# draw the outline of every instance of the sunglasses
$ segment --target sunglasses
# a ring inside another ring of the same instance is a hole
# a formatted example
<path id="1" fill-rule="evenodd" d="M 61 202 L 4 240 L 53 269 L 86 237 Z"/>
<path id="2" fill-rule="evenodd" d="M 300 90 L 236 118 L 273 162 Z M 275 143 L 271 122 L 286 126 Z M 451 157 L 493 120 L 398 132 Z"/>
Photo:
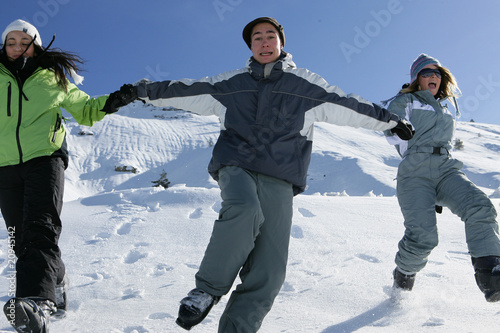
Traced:
<path id="1" fill-rule="evenodd" d="M 418 75 L 424 78 L 428 78 L 432 76 L 434 74 L 437 78 L 441 78 L 441 72 L 437 69 L 430 68 L 426 68 L 426 69 L 421 70 Z"/>

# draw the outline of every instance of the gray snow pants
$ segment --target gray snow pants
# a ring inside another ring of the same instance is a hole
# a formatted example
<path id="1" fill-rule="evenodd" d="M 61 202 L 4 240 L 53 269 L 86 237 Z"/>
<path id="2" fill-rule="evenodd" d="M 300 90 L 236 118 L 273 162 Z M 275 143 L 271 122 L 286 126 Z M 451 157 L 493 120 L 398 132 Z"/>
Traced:
<path id="1" fill-rule="evenodd" d="M 485 193 L 476 187 L 460 170 L 462 163 L 456 160 L 444 156 L 425 154 L 414 154 L 409 156 L 401 163 L 398 173 L 397 196 L 404 218 L 405 234 L 399 243 L 399 249 L 395 260 L 398 267 L 407 272 L 418 272 L 426 265 L 428 256 L 438 243 L 438 234 L 435 208 L 436 204 L 447 207 L 465 223 L 466 241 L 471 257 L 500 256 L 500 245 L 499 228 L 496 219 L 497 214 L 493 205 Z"/>
<path id="2" fill-rule="evenodd" d="M 221 296 L 229 292 L 238 274 L 241 282 L 232 293 L 219 322 L 218 333 L 244 333 L 257 332 L 280 290 L 285 278 L 293 210 L 293 189 L 290 183 L 271 177 L 232 166 L 226 166 L 219 171 L 219 185 L 221 190 L 222 204 L 218 220 L 215 221 L 212 235 L 196 277 L 196 287 L 204 290 L 214 295 Z"/>

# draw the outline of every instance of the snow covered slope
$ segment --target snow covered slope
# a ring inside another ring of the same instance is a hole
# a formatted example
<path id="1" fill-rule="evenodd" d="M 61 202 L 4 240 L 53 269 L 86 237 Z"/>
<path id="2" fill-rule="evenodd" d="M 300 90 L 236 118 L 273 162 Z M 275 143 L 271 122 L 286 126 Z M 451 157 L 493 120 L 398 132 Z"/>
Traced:
<path id="1" fill-rule="evenodd" d="M 147 186 L 165 170 L 172 185 L 179 184 L 212 188 L 218 185 L 209 178 L 207 166 L 219 132 L 219 123 L 216 117 L 204 117 L 182 111 L 165 108 L 157 108 L 137 102 L 91 127 L 78 126 L 74 121 L 67 123 L 71 162 L 67 174 L 67 200 L 102 192 Z M 368 130 L 318 123 L 315 128 L 313 152 L 308 181 L 309 186 L 305 194 L 345 192 L 349 195 L 358 196 L 369 194 L 388 196 L 395 195 L 395 177 L 400 158 L 395 149 L 387 143 L 382 133 Z M 465 173 L 489 194 L 500 186 L 500 126 L 495 125 L 458 122 L 457 138 L 464 142 L 464 150 L 453 150 L 452 155 L 465 162 Z M 114 171 L 118 165 L 137 169 L 137 173 Z"/>
<path id="2" fill-rule="evenodd" d="M 71 284 L 68 318 L 52 322 L 51 332 L 132 333 L 186 332 L 175 324 L 179 302 L 194 285 L 194 276 L 202 257 L 220 206 L 219 188 L 205 170 L 220 129 L 217 118 L 198 116 L 177 110 L 161 109 L 135 102 L 90 128 L 78 125 L 73 121 L 66 123 L 71 159 L 66 175 L 66 200 L 63 212 L 63 232 L 60 243 Z M 273 333 L 402 332 L 499 332 L 500 304 L 487 304 L 476 285 L 465 241 L 462 221 L 446 210 L 439 216 L 440 244 L 431 255 L 428 266 L 418 274 L 414 290 L 402 295 L 399 303 L 390 300 L 394 254 L 404 229 L 395 193 L 395 177 L 399 157 L 381 134 L 366 130 L 318 123 L 309 177 L 309 190 L 295 198 L 287 279 L 260 332 Z M 465 148 L 452 154 L 465 162 L 464 170 L 492 199 L 496 207 L 500 210 L 500 126 L 475 123 L 458 123 L 457 137 L 463 141 Z M 0 228 L 0 288 L 4 295 L 0 300 L 6 302 L 9 288 L 7 232 Z M 193 328 L 191 332 L 209 333 L 217 331 L 217 323 L 227 301 L 226 295 L 201 324 Z M 167 189 L 152 187 L 152 181 L 158 180 L 163 169 L 172 185 Z M 3 315 L 0 319 L 0 332 L 13 332 Z"/>

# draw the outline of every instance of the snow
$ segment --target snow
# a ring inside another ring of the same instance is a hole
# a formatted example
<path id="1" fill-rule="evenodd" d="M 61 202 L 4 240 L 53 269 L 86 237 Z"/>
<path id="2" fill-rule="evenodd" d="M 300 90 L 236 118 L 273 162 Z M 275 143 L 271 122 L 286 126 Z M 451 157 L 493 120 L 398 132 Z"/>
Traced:
<path id="1" fill-rule="evenodd" d="M 60 242 L 70 281 L 70 300 L 67 318 L 51 322 L 51 332 L 133 333 L 186 332 L 175 324 L 179 302 L 194 286 L 194 276 L 200 263 L 221 203 L 217 184 L 209 176 L 206 169 L 219 129 L 218 118 L 199 116 L 170 108 L 157 108 L 137 102 L 89 128 L 70 121 L 66 124 L 71 160 L 66 175 L 65 205 L 62 212 L 63 232 Z M 395 178 L 399 157 L 380 132 L 317 123 L 307 191 L 295 198 L 287 278 L 272 309 L 265 319 L 260 332 L 310 332 L 325 333 L 350 332 L 499 332 L 500 303 L 487 303 L 476 285 L 464 237 L 463 223 L 446 208 L 438 218 L 440 243 L 430 256 L 428 266 L 418 274 L 413 292 L 391 295 L 392 273 L 397 244 L 404 230 L 395 192 Z M 464 149 L 451 152 L 465 163 L 464 172 L 492 198 L 496 208 L 500 208 L 500 125 L 458 122 L 457 137 L 464 142 Z M 7 231 L 3 228 L 0 232 L 0 289 L 6 294 L 0 300 L 8 301 L 9 280 Z M 218 320 L 228 299 L 228 295 L 222 298 L 203 322 L 190 331 L 195 332 L 216 332 Z M 171 184 L 168 189 L 153 187 L 152 181 L 158 180 L 164 169 Z M 0 332 L 13 332 L 3 315 L 0 320 Z M 115 167 L 125 167 L 136 172 L 117 172 Z"/>

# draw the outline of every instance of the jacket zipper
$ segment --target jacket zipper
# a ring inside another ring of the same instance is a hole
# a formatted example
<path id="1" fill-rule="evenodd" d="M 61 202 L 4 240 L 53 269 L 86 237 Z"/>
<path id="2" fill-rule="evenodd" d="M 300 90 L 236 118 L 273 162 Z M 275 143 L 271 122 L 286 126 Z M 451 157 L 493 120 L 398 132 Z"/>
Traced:
<path id="1" fill-rule="evenodd" d="M 11 82 L 9 81 L 7 93 L 7 116 L 10 117 L 11 117 L 11 92 L 12 94 Z"/>
<path id="2" fill-rule="evenodd" d="M 54 143 L 56 139 L 57 133 L 61 126 L 61 118 L 59 114 L 57 114 L 57 116 L 54 130 L 52 138 L 52 143 Z"/>
<path id="3" fill-rule="evenodd" d="M 22 103 L 23 97 L 27 101 L 29 101 L 23 90 L 23 83 L 18 76 L 14 75 L 19 87 L 19 93 L 18 120 L 16 128 L 16 140 L 19 156 L 19 164 L 23 164 L 23 153 L 20 141 L 20 129 L 22 122 Z M 7 112 L 8 116 L 12 115 L 11 105 L 12 91 L 11 83 L 9 80 L 8 91 Z M 36 70 L 32 75 L 36 73 L 39 70 Z M 0 68 L 4 73 L 3 68 Z M 8 74 L 12 76 L 9 72 Z"/>
<path id="4" fill-rule="evenodd" d="M 16 77 L 17 83 L 18 81 L 19 91 L 19 100 L 18 105 L 19 103 L 18 121 L 16 129 L 16 139 L 19 155 L 19 164 L 23 164 L 23 153 L 20 140 L 20 130 L 22 122 L 22 114 L 23 98 L 27 101 L 28 101 L 28 97 L 24 94 L 23 89 L 23 82 L 18 78 L 20 77 Z"/>
<path id="5" fill-rule="evenodd" d="M 19 155 L 19 164 L 22 164 L 23 160 L 23 154 L 21 145 L 20 140 L 20 131 L 22 116 L 22 100 L 23 98 L 22 87 L 19 92 L 19 106 L 18 121 L 16 131 L 16 139 Z"/>

